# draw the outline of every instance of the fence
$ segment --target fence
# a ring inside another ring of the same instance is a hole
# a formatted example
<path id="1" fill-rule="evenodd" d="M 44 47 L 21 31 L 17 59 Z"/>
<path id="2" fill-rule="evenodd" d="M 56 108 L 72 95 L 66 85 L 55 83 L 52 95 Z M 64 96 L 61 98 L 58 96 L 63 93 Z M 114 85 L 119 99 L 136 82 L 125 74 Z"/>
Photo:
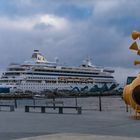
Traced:
<path id="1" fill-rule="evenodd" d="M 126 106 L 125 106 L 124 102 L 120 96 L 102 96 L 101 98 L 97 97 L 93 97 L 73 98 L 64 98 L 48 99 L 23 99 L 7 100 L 0 100 L 0 104 L 4 104 L 15 105 L 15 107 L 21 108 L 25 106 L 26 105 L 46 105 L 47 102 L 54 101 L 62 101 L 64 105 L 73 106 L 82 106 L 82 109 L 85 110 L 108 111 L 124 111 L 126 110 Z"/>

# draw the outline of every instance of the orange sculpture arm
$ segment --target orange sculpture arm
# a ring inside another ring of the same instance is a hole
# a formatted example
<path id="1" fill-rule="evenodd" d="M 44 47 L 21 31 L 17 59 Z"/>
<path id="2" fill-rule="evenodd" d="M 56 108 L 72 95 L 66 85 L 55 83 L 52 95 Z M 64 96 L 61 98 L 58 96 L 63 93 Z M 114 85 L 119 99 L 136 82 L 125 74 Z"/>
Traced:
<path id="1" fill-rule="evenodd" d="M 137 78 L 130 84 L 125 86 L 123 92 L 123 98 L 126 104 L 131 106 L 134 110 L 140 110 L 140 74 L 138 74 Z"/>

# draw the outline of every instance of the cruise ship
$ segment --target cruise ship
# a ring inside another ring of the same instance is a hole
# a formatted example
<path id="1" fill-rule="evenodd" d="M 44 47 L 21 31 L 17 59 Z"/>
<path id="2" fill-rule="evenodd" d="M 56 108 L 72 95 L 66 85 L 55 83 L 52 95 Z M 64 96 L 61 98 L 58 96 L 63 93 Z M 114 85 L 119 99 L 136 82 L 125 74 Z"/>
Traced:
<path id="1" fill-rule="evenodd" d="M 30 60 L 26 61 L 21 64 L 16 64 L 14 63 L 9 65 L 6 71 L 2 73 L 0 80 L 0 93 L 26 93 L 30 92 L 35 93 L 43 93 L 49 91 L 60 91 L 81 92 L 95 92 L 100 90 L 107 91 L 111 90 L 117 86 L 117 82 L 116 81 L 112 75 L 113 72 L 114 74 L 114 70 L 99 67 L 92 65 L 89 59 L 85 60 L 82 65 L 75 67 L 59 65 L 57 59 L 56 62 L 51 62 L 47 61 L 45 57 L 41 54 L 39 50 L 34 50 Z"/>

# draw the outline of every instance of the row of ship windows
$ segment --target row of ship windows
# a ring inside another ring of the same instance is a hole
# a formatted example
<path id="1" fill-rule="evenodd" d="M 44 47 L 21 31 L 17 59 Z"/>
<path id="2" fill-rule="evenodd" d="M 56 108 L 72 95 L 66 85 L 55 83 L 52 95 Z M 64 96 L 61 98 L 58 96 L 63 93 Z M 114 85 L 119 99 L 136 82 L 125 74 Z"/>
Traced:
<path id="1" fill-rule="evenodd" d="M 60 82 L 56 84 L 64 84 L 67 83 L 67 84 L 72 84 L 72 83 L 75 83 L 75 84 L 87 84 L 87 82 L 70 82 L 68 83 L 68 82 Z M 47 84 L 54 84 L 54 83 L 46 83 L 46 84 L 43 83 L 26 83 L 26 84 L 22 84 L 22 85 L 47 85 Z M 90 82 L 88 84 L 90 83 L 93 84 L 93 82 Z M 56 83 L 56 82 L 55 82 Z"/>
<path id="2" fill-rule="evenodd" d="M 93 83 L 93 81 L 45 81 L 45 83 Z M 27 81 L 27 83 L 30 83 L 30 81 Z M 41 84 L 43 83 L 39 82 L 37 82 Z M 35 81 L 34 83 L 36 83 Z"/>
<path id="3" fill-rule="evenodd" d="M 56 80 L 56 78 L 50 77 L 27 77 L 30 79 L 47 79 L 51 80 L 52 79 Z"/>
<path id="4" fill-rule="evenodd" d="M 72 83 L 77 84 L 87 84 L 100 83 L 109 83 L 113 81 L 100 81 L 96 82 L 98 81 L 93 82 L 89 81 L 61 81 L 55 82 L 57 81 L 52 81 L 44 82 L 44 83 L 40 81 L 41 82 L 34 82 L 26 81 L 25 83 L 21 83 L 20 82 L 18 83 L 8 81 L 10 82 L 8 82 L 7 80 L 6 84 L 8 85 L 9 84 L 14 85 L 12 84 L 16 84 L 20 85 L 18 84 L 27 85 L 41 85 L 54 84 L 74 84 Z"/>
<path id="5" fill-rule="evenodd" d="M 91 72 L 93 73 L 89 72 L 83 72 L 69 71 L 52 71 L 46 70 L 48 71 L 41 71 L 37 70 L 34 72 L 47 72 L 45 73 L 49 72 L 53 73 L 52 72 L 55 74 L 63 73 L 63 74 L 67 73 L 72 74 L 70 73 L 75 74 L 88 74 L 93 75 L 91 74 L 95 75 L 94 74 L 96 75 L 100 73 L 93 72 L 95 73 Z M 5 73 L 5 75 L 20 75 L 21 73 L 19 72 L 9 72 Z M 22 74 L 27 74 L 24 72 L 23 71 Z M 32 73 L 30 74 L 34 74 L 36 73 Z"/>
<path id="6" fill-rule="evenodd" d="M 46 80 L 43 82 L 48 83 L 89 83 L 100 82 L 98 83 L 102 82 L 100 83 L 107 82 L 114 82 L 111 80 L 97 80 L 97 79 L 94 81 L 58 81 L 54 80 L 50 81 Z M 36 82 L 40 83 L 44 81 L 33 81 L 29 80 L 31 81 L 25 81 L 28 83 L 32 83 L 30 82 L 36 83 L 38 83 Z"/>
<path id="7" fill-rule="evenodd" d="M 54 70 L 56 71 L 52 70 L 40 70 L 38 69 L 34 71 L 39 72 L 49 72 L 62 73 L 72 73 L 85 74 L 99 74 L 96 72 L 91 72 L 93 73 L 89 72 L 73 71 L 60 71 Z"/>
<path id="8" fill-rule="evenodd" d="M 79 76 L 84 77 L 89 76 L 87 77 L 91 77 L 95 76 L 93 77 L 104 78 L 113 78 L 113 76 L 107 75 L 106 76 L 100 75 L 95 74 L 97 75 L 92 74 L 94 75 L 90 74 L 87 75 L 85 72 L 85 75 L 81 74 L 72 74 L 68 75 L 67 73 L 59 73 L 61 74 L 57 73 L 50 73 L 52 74 L 48 73 L 23 73 L 21 74 L 33 75 L 44 75 L 42 76 L 46 75 L 45 76 L 49 75 L 56 76 L 61 76 L 59 75 L 64 76 L 77 76 L 75 77 Z M 4 73 L 6 74 L 1 77 L 4 78 L 8 78 L 8 76 L 12 76 L 13 79 L 14 78 L 16 77 L 14 76 L 20 75 L 20 73 Z M 43 79 L 43 77 L 39 77 L 42 79 Z M 15 75 L 13 76 L 11 75 Z M 38 76 L 37 78 L 39 78 Z"/>
<path id="9" fill-rule="evenodd" d="M 57 83 L 55 82 L 62 83 L 86 83 L 101 82 L 113 82 L 113 80 L 111 79 L 105 80 L 107 79 L 94 79 L 94 81 L 90 80 L 85 81 L 87 80 L 72 80 L 74 81 L 70 80 L 66 81 L 68 80 L 60 80 L 52 79 L 50 80 L 24 80 L 24 82 L 28 82 L 29 84 L 29 82 L 38 83 L 44 82 L 49 83 Z M 0 83 L 7 82 L 14 82 L 12 83 L 20 82 L 21 81 L 22 83 L 22 80 L 18 81 L 14 80 L 0 80 Z"/>
<path id="10" fill-rule="evenodd" d="M 50 87 L 46 88 L 42 87 L 37 87 L 37 89 L 41 89 L 46 90 L 49 88 L 50 89 L 54 89 L 58 88 L 61 89 L 65 89 L 69 87 Z M 32 89 L 37 90 L 33 87 L 22 87 L 22 89 Z"/>
<path id="11" fill-rule="evenodd" d="M 101 71 L 97 70 L 94 70 L 94 72 L 91 72 L 81 71 L 81 69 L 77 69 L 76 71 L 72 71 L 72 69 L 69 70 L 71 71 L 66 71 L 67 68 L 61 68 L 66 70 L 52 70 L 46 69 L 48 70 L 42 69 L 36 69 L 33 71 L 42 72 L 53 72 L 66 73 L 80 73 L 93 74 L 97 74 Z M 16 68 L 18 69 L 14 68 L 10 68 L 7 70 L 12 71 L 25 71 L 25 69 L 21 68 Z M 54 68 L 55 68 L 55 67 L 54 66 Z"/>

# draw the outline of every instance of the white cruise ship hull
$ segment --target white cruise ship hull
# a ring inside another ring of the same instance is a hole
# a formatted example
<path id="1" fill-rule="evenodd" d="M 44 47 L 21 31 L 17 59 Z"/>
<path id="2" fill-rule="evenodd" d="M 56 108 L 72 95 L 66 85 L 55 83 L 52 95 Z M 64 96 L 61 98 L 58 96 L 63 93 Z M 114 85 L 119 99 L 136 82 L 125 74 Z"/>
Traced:
<path id="1" fill-rule="evenodd" d="M 30 61 L 26 61 L 22 64 L 11 64 L 7 69 L 2 75 L 0 79 L 0 93 L 16 92 L 21 93 L 29 92 L 38 93 L 44 93 L 48 91 L 60 91 L 81 92 L 90 92 L 103 91 L 107 91 L 111 90 L 117 86 L 117 84 L 114 78 L 111 74 L 115 71 L 108 69 L 92 66 L 89 60 L 88 60 L 82 65 L 78 67 L 62 66 L 59 65 L 55 62 L 48 62 L 41 53 L 37 50 L 35 50 L 32 56 Z"/>

